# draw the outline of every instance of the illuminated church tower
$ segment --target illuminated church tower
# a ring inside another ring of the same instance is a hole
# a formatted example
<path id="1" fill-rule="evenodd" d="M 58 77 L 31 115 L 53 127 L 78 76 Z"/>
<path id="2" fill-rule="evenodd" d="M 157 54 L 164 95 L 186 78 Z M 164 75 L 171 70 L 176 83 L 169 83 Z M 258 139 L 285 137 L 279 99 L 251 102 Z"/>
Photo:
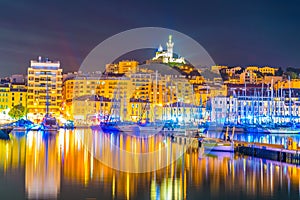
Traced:
<path id="1" fill-rule="evenodd" d="M 169 35 L 169 41 L 166 43 L 167 47 L 167 57 L 169 57 L 170 61 L 173 57 L 173 49 L 174 43 L 172 41 L 172 35 Z"/>

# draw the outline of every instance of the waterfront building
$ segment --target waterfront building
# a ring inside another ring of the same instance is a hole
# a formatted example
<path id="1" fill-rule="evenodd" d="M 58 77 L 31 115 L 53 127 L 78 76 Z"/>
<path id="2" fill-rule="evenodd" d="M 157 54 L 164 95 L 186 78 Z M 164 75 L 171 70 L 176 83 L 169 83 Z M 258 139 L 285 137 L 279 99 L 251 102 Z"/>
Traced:
<path id="1" fill-rule="evenodd" d="M 66 101 L 72 100 L 72 98 L 80 96 L 96 94 L 96 91 L 100 84 L 100 77 L 99 75 L 89 74 L 79 74 L 75 76 L 71 76 L 65 79 L 63 83 L 63 91 L 62 89 L 63 99 Z"/>
<path id="2" fill-rule="evenodd" d="M 11 83 L 10 86 L 11 106 L 11 108 L 16 105 L 20 105 L 20 104 L 26 108 L 27 104 L 27 88 L 25 84 L 23 83 Z"/>
<path id="3" fill-rule="evenodd" d="M 122 103 L 120 104 L 122 108 L 122 117 L 127 116 L 126 112 L 127 108 L 126 102 L 128 102 L 132 95 L 134 91 L 131 83 L 129 78 L 124 76 L 120 77 L 116 77 L 96 74 L 91 73 L 89 74 L 78 74 L 72 77 L 66 78 L 63 85 L 63 100 L 64 98 L 63 108 L 64 114 L 67 119 L 72 119 L 76 111 L 74 110 L 73 99 L 79 97 L 97 95 L 102 97 L 106 99 L 119 99 Z"/>
<path id="4" fill-rule="evenodd" d="M 209 83 L 210 84 L 197 85 L 193 85 L 194 91 L 194 95 L 190 98 L 194 99 L 192 104 L 199 106 L 199 105 L 206 106 L 208 101 L 211 97 L 220 96 L 226 96 L 227 94 L 227 85 L 223 85 L 219 84 Z"/>
<path id="5" fill-rule="evenodd" d="M 162 75 L 158 73 L 148 73 L 138 72 L 136 73 L 129 73 L 125 76 L 119 77 L 103 75 L 98 77 L 78 75 L 75 77 L 69 76 L 69 78 L 65 78 L 63 86 L 63 100 L 64 98 L 62 109 L 67 119 L 72 119 L 77 111 L 74 107 L 74 98 L 90 95 L 97 95 L 107 99 L 115 100 L 115 99 L 119 101 L 120 119 L 124 121 L 137 120 L 137 116 L 136 113 L 140 114 L 139 110 L 135 109 L 132 109 L 139 105 L 145 101 L 151 104 L 150 122 L 151 121 L 162 119 L 163 105 L 178 102 L 190 104 L 199 104 L 199 102 L 195 102 L 193 86 L 184 76 L 170 75 Z M 133 108 L 131 104 L 136 104 Z M 87 119 L 85 116 L 80 118 Z M 95 111 L 97 114 L 98 110 Z M 133 111 L 135 115 L 132 114 Z"/>
<path id="6" fill-rule="evenodd" d="M 97 95 L 105 97 L 111 99 L 116 98 L 125 99 L 129 99 L 132 92 L 132 90 L 133 86 L 131 85 L 130 78 L 124 76 L 120 77 L 105 76 L 101 76 L 99 80 L 99 85 L 97 82 L 96 93 Z"/>
<path id="7" fill-rule="evenodd" d="M 63 83 L 63 88 L 62 92 L 63 96 L 62 111 L 66 119 L 73 119 L 73 99 L 77 97 L 85 96 L 94 95 L 96 94 L 97 86 L 98 88 L 100 84 L 99 75 L 95 74 L 89 75 L 91 74 L 86 74 L 79 73 L 75 74 L 69 74 L 69 76 L 65 78 L 64 82 Z"/>
<path id="8" fill-rule="evenodd" d="M 202 117 L 201 115 L 200 117 L 200 113 L 202 113 L 202 107 L 197 106 L 193 104 L 180 102 L 175 102 L 173 103 L 164 105 L 163 110 L 163 114 L 162 119 L 165 120 L 170 120 L 183 124 L 190 123 L 194 123 L 199 122 Z"/>
<path id="9" fill-rule="evenodd" d="M 166 77 L 161 75 L 162 74 L 154 73 L 146 73 L 138 72 L 140 73 L 131 74 L 129 75 L 131 84 L 132 84 L 132 88 L 130 97 L 131 97 L 130 101 L 133 103 L 137 104 L 137 107 L 141 102 L 143 103 L 148 102 L 149 105 L 150 103 L 152 107 L 151 114 L 151 122 L 152 120 L 160 118 L 160 117 L 162 113 L 162 105 L 166 102 L 170 100 L 168 94 L 170 94 L 166 85 Z M 133 111 L 137 113 L 138 110 Z M 129 109 L 132 110 L 134 109 Z"/>
<path id="10" fill-rule="evenodd" d="M 109 119 L 109 116 L 116 118 L 116 113 L 120 114 L 115 109 L 113 114 L 112 111 L 112 100 L 104 97 L 103 96 L 93 95 L 85 95 L 83 96 L 74 97 L 72 104 L 71 103 L 72 109 L 71 115 L 70 117 L 75 120 L 76 124 L 79 124 L 88 122 L 97 124 L 101 119 L 101 121 L 105 121 Z"/>
<path id="11" fill-rule="evenodd" d="M 193 86 L 185 76 L 169 75 L 171 76 L 165 76 L 167 91 L 170 96 L 167 101 L 165 99 L 165 103 L 183 102 L 184 103 L 196 103 L 194 97 L 193 99 L 194 93 Z"/>
<path id="12" fill-rule="evenodd" d="M 264 96 L 268 96 L 268 93 L 270 93 L 270 88 L 271 84 L 249 84 L 245 83 L 247 84 L 226 84 L 227 94 L 222 96 L 234 96 L 234 97 L 246 95 L 248 96 L 260 95 L 263 93 Z"/>
<path id="13" fill-rule="evenodd" d="M 0 85 L 0 110 L 1 114 L 6 115 L 10 109 L 11 107 L 11 102 L 12 104 L 11 100 L 10 89 L 10 84 L 8 83 L 3 83 L 1 84 Z"/>
<path id="14" fill-rule="evenodd" d="M 211 110 L 210 115 L 209 117 L 211 122 L 214 122 L 218 124 L 224 124 L 227 118 L 227 114 L 228 112 L 232 112 L 232 110 L 228 110 L 228 109 L 232 109 L 233 102 L 228 102 L 230 101 L 230 97 L 222 96 L 215 96 L 210 99 L 211 106 Z"/>
<path id="15" fill-rule="evenodd" d="M 300 102 L 298 98 L 280 98 L 276 97 L 255 95 L 249 96 L 243 96 L 245 95 L 236 97 L 230 96 L 219 96 L 211 98 L 211 121 L 222 124 L 223 123 L 231 123 L 235 124 L 239 123 L 244 124 L 270 124 L 291 122 L 295 122 L 299 123 L 300 121 L 299 117 L 300 113 Z"/>
<path id="16" fill-rule="evenodd" d="M 137 122 L 141 121 L 141 122 L 145 121 L 149 122 L 153 122 L 155 120 L 154 118 L 156 114 L 153 108 L 153 104 L 148 100 L 141 99 L 131 98 L 129 102 L 128 111 L 129 116 L 127 117 L 128 121 Z"/>
<path id="17" fill-rule="evenodd" d="M 9 83 L 3 83 L 1 84 L 0 85 L 0 112 L 1 118 L 9 119 L 8 114 L 8 113 L 10 110 L 12 108 L 17 105 L 21 105 L 20 104 L 26 108 L 27 104 L 27 90 L 25 84 L 23 83 L 18 84 L 14 83 L 15 84 Z"/>
<path id="18" fill-rule="evenodd" d="M 62 70 L 60 67 L 60 61 L 51 61 L 46 58 L 39 57 L 38 60 L 30 60 L 30 66 L 28 69 L 28 74 L 27 81 L 28 83 L 27 98 L 28 118 L 37 122 L 41 121 L 47 111 L 46 103 L 48 102 L 49 113 L 56 117 L 59 117 L 61 113 L 62 95 Z"/>

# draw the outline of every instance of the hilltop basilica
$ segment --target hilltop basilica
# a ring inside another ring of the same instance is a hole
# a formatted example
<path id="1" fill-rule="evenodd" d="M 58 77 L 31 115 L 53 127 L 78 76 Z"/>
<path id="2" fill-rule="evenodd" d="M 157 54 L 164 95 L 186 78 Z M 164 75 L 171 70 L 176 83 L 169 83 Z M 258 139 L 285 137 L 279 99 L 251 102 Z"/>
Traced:
<path id="1" fill-rule="evenodd" d="M 158 61 L 164 63 L 172 63 L 185 64 L 185 59 L 182 57 L 175 58 L 173 54 L 173 49 L 174 43 L 172 41 L 172 35 L 169 35 L 169 41 L 166 43 L 167 49 L 168 50 L 164 50 L 162 46 L 160 45 L 156 53 L 156 56 L 151 60 L 156 61 Z"/>

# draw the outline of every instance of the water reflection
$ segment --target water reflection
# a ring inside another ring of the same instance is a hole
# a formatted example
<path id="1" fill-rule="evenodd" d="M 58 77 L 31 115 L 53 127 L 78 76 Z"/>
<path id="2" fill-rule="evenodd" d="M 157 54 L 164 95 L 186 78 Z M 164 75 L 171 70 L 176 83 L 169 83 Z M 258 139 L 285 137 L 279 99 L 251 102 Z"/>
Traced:
<path id="1" fill-rule="evenodd" d="M 9 187 L 14 187 L 8 182 L 24 182 L 25 190 L 14 190 L 25 198 L 34 199 L 48 198 L 77 199 L 95 198 L 100 199 L 185 199 L 194 198 L 212 199 L 227 198 L 262 199 L 272 197 L 276 199 L 286 198 L 299 199 L 300 181 L 300 168 L 294 165 L 287 164 L 250 157 L 239 157 L 238 155 L 222 153 L 211 153 L 203 157 L 197 149 L 188 149 L 186 153 L 167 167 L 154 172 L 144 173 L 130 173 L 117 171 L 96 160 L 93 156 L 102 150 L 109 156 L 121 156 L 116 152 L 112 153 L 109 147 L 99 141 L 101 137 L 112 136 L 94 133 L 93 148 L 89 149 L 82 146 L 80 132 L 62 131 L 55 135 L 46 137 L 36 132 L 30 132 L 24 136 L 17 137 L 13 135 L 11 141 L 0 141 L 0 171 L 1 169 L 0 180 L 7 180 L 6 185 L 0 185 L 8 190 L 1 193 L 8 199 L 12 199 L 12 194 L 8 192 Z M 128 147 L 130 151 L 143 151 L 160 148 L 154 138 L 152 148 L 149 142 L 142 141 L 131 138 L 123 137 L 123 145 L 120 149 Z M 115 136 L 116 145 L 121 143 L 120 136 Z M 24 170 L 24 174 L 16 172 L 20 170 Z M 19 175 L 11 178 L 15 172 Z"/>
<path id="2" fill-rule="evenodd" d="M 177 143 L 173 143 L 169 137 L 158 135 L 152 136 L 148 138 L 141 138 L 130 135 L 122 134 L 108 134 L 98 131 L 99 132 L 85 131 L 82 130 L 77 132 L 80 142 L 84 143 L 84 148 L 88 150 L 91 156 L 96 158 L 106 165 L 110 167 L 124 172 L 137 173 L 141 173 L 153 171 L 169 166 L 172 162 L 178 159 L 186 150 L 186 148 L 190 146 L 191 140 L 185 140 L 185 142 Z"/>
<path id="3" fill-rule="evenodd" d="M 25 150 L 26 154 L 25 159 L 25 184 L 27 196 L 29 199 L 36 198 L 56 198 L 59 192 L 60 188 L 60 184 L 61 170 L 60 172 L 61 161 L 60 154 L 59 137 L 49 135 L 45 135 L 39 132 L 30 132 L 27 134 L 26 141 Z"/>

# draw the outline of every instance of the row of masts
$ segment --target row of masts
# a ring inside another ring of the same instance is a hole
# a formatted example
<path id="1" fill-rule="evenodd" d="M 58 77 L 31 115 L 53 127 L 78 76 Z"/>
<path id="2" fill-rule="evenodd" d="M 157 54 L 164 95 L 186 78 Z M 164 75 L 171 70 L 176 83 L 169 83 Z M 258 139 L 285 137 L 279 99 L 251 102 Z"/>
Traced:
<path id="1" fill-rule="evenodd" d="M 271 87 L 267 86 L 267 91 L 264 91 L 264 84 L 262 84 L 261 92 L 255 90 L 253 95 L 247 96 L 247 85 L 245 84 L 243 95 L 235 97 L 234 103 L 229 105 L 229 109 L 227 109 L 225 123 L 241 124 L 239 123 L 248 124 L 273 124 L 295 123 L 299 122 L 299 109 L 297 106 L 293 106 L 292 99 L 290 83 L 290 78 L 289 83 L 288 98 L 283 92 L 282 86 L 274 94 L 273 79 L 271 83 Z"/>

